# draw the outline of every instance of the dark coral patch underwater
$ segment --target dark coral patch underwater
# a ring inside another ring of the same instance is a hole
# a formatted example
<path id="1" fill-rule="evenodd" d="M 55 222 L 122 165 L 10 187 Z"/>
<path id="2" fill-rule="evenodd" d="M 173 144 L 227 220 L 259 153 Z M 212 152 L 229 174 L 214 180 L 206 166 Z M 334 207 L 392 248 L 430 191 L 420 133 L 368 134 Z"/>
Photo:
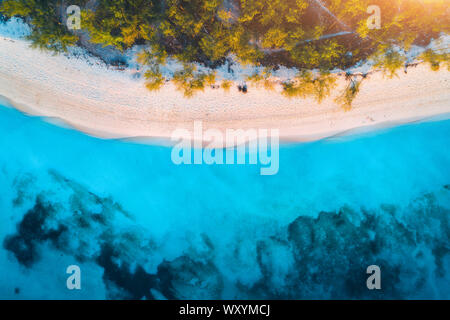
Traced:
<path id="1" fill-rule="evenodd" d="M 262 299 L 393 299 L 416 298 L 450 298 L 449 276 L 445 271 L 450 264 L 450 247 L 449 208 L 442 205 L 440 199 L 449 199 L 450 191 L 446 188 L 424 195 L 401 209 L 392 205 L 384 205 L 375 211 L 345 207 L 332 212 L 321 212 L 313 216 L 300 215 L 285 227 L 274 228 L 273 232 L 257 239 L 251 239 L 257 263 L 255 273 L 260 275 L 258 280 L 251 283 L 233 281 L 224 269 L 236 266 L 252 258 L 236 254 L 224 266 L 218 257 L 217 246 L 206 233 L 201 236 L 203 249 L 196 248 L 197 244 L 191 243 L 191 251 L 184 252 L 177 257 L 164 258 L 153 273 L 146 268 L 148 260 L 157 253 L 159 246 L 148 232 L 144 232 L 137 221 L 110 198 L 97 196 L 78 184 L 52 172 L 53 179 L 70 194 L 62 204 L 41 194 L 34 198 L 34 204 L 25 214 L 17 226 L 15 233 L 3 237 L 3 246 L 18 263 L 27 269 L 31 269 L 41 258 L 41 251 L 49 248 L 73 257 L 81 263 L 86 261 L 94 263 L 103 269 L 103 282 L 107 291 L 107 299 L 182 299 L 186 298 L 201 299 L 239 298 Z M 366 286 L 366 267 L 373 264 L 379 265 L 382 271 L 382 290 L 369 291 Z M 18 194 L 25 196 L 26 192 L 18 188 Z M 20 201 L 15 204 L 20 207 Z"/>

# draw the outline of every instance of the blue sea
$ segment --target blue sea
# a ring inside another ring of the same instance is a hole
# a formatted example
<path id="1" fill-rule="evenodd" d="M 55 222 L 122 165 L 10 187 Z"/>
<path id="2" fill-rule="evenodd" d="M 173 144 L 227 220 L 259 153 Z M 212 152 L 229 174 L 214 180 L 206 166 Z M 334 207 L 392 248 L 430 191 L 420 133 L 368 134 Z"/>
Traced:
<path id="1" fill-rule="evenodd" d="M 450 299 L 450 120 L 417 123 L 327 139 L 315 142 L 280 146 L 279 173 L 273 176 L 260 176 L 259 167 L 252 165 L 174 165 L 171 160 L 171 148 L 118 140 L 103 140 L 23 114 L 12 108 L 0 106 L 0 299 Z M 81 290 L 68 290 L 66 268 L 75 264 L 81 269 Z M 368 290 L 366 268 L 375 264 L 381 269 L 381 290 Z"/>

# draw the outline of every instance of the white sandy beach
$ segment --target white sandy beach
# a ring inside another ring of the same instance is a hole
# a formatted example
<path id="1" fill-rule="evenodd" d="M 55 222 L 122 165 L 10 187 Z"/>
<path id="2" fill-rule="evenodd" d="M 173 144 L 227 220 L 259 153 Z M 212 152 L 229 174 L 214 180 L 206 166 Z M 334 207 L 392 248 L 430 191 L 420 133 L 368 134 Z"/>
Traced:
<path id="1" fill-rule="evenodd" d="M 30 48 L 28 41 L 0 37 L 0 95 L 8 99 L 18 108 L 30 114 L 61 119 L 76 128 L 90 134 L 106 138 L 150 137 L 166 139 L 170 137 L 173 131 L 180 128 L 193 130 L 193 120 L 202 120 L 204 129 L 214 128 L 219 130 L 234 129 L 279 129 L 281 140 L 304 141 L 318 139 L 357 128 L 407 122 L 450 113 L 450 73 L 444 69 L 435 73 L 424 64 L 408 69 L 408 74 L 400 72 L 398 78 L 384 79 L 380 72 L 371 75 L 362 83 L 360 92 L 354 102 L 352 110 L 346 112 L 330 98 L 319 104 L 312 100 L 295 98 L 290 100 L 279 93 L 251 87 L 246 95 L 233 88 L 227 93 L 220 89 L 208 89 L 188 100 L 169 83 L 157 92 L 150 92 L 145 88 L 143 79 L 137 79 L 128 71 L 112 70 L 94 59 L 76 58 L 72 56 L 56 55 Z M 345 82 L 342 78 L 338 88 L 342 88 Z"/>

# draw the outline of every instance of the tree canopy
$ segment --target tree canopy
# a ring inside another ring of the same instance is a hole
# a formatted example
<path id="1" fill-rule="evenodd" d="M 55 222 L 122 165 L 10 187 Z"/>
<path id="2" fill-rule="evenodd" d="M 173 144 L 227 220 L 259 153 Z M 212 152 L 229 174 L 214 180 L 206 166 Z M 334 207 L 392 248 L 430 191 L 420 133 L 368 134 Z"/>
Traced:
<path id="1" fill-rule="evenodd" d="M 281 66 L 294 67 L 300 70 L 296 83 L 284 83 L 287 96 L 304 96 L 304 92 L 312 92 L 322 98 L 329 90 L 321 91 L 322 87 L 333 86 L 328 72 L 337 69 L 344 70 L 370 57 L 376 61 L 377 67 L 382 68 L 390 78 L 405 64 L 404 52 L 414 44 L 425 46 L 441 32 L 449 33 L 448 0 L 222 0 L 90 0 L 71 0 L 69 4 L 81 6 L 82 28 L 89 32 L 91 42 L 105 46 L 111 46 L 123 51 L 138 44 L 144 47 L 139 60 L 149 68 L 145 75 L 148 80 L 147 85 L 150 90 L 158 90 L 166 80 L 160 71 L 169 58 L 180 61 L 186 68 L 174 75 L 174 82 L 189 95 L 212 83 L 207 73 L 195 71 L 195 64 L 214 70 L 225 63 L 231 54 L 240 62 L 266 68 L 266 75 L 253 75 L 251 79 L 255 84 L 262 83 L 269 89 L 272 85 L 267 78 L 267 74 Z M 64 19 L 68 2 L 60 0 L 4 0 L 0 5 L 0 13 L 6 17 L 19 16 L 29 23 L 32 31 L 29 37 L 37 48 L 63 51 L 79 42 L 78 33 L 67 30 Z M 449 54 L 434 51 L 430 49 L 421 56 L 435 71 L 443 64 L 448 64 Z M 380 28 L 370 29 L 366 21 L 370 15 L 367 10 L 370 5 L 376 5 L 380 8 L 381 18 Z M 319 70 L 319 76 L 310 76 L 313 69 Z M 223 87 L 228 88 L 229 84 L 225 82 Z"/>

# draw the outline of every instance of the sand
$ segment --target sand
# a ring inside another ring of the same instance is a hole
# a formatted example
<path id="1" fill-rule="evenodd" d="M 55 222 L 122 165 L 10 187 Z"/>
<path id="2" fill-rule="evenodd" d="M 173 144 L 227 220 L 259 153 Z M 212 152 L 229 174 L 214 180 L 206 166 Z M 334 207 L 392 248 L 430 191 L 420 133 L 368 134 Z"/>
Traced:
<path id="1" fill-rule="evenodd" d="M 233 88 L 227 93 L 220 89 L 207 89 L 188 100 L 169 83 L 157 92 L 148 92 L 138 73 L 108 69 L 105 65 L 93 59 L 76 58 L 72 56 L 57 55 L 30 48 L 28 41 L 0 37 L 0 95 L 10 100 L 15 107 L 29 114 L 59 119 L 77 129 L 98 137 L 107 138 L 125 138 L 146 137 L 166 141 L 176 129 L 186 129 L 192 132 L 194 120 L 202 121 L 205 130 L 212 128 L 224 131 L 228 129 L 279 129 L 281 139 L 285 141 L 306 141 L 319 139 L 360 128 L 398 124 L 450 113 L 450 74 L 446 69 L 434 73 L 424 63 L 409 69 L 407 74 L 401 72 L 395 79 L 385 79 L 381 72 L 373 73 L 362 83 L 360 91 L 350 111 L 345 111 L 330 98 L 319 104 L 312 99 L 286 98 L 280 92 L 250 87 L 248 93 L 244 94 Z M 338 88 L 343 88 L 345 81 L 341 76 Z"/>

